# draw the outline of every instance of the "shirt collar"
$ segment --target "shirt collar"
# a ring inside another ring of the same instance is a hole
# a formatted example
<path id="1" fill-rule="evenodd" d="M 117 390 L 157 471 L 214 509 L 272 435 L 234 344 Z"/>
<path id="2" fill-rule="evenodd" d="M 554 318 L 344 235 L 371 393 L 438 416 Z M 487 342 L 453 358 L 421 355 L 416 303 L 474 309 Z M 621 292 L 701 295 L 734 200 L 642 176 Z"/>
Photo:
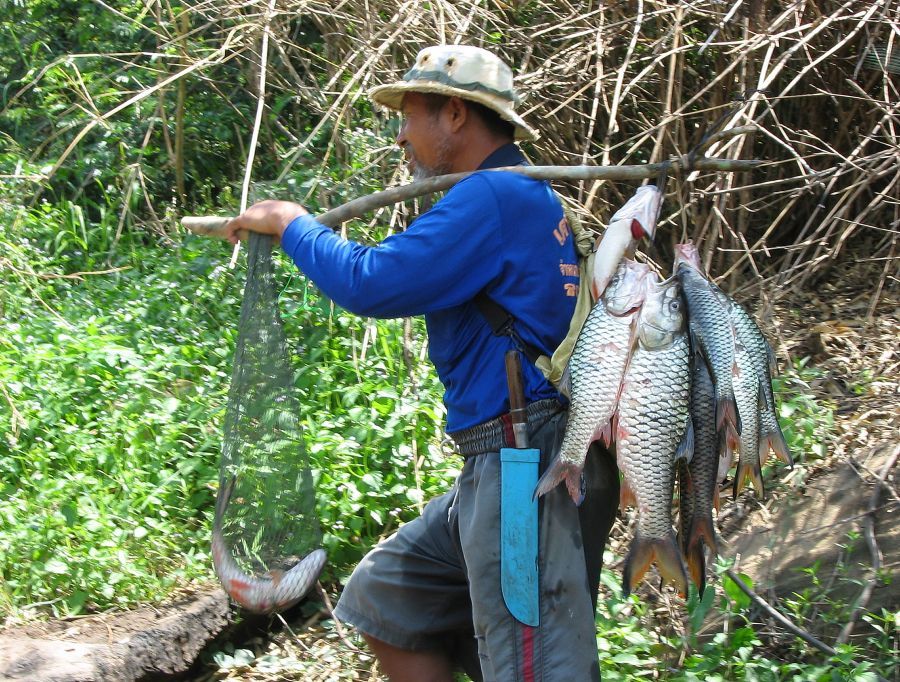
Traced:
<path id="1" fill-rule="evenodd" d="M 494 151 L 484 160 L 478 168 L 478 170 L 527 164 L 526 160 L 520 149 L 513 143 L 507 143 Z"/>

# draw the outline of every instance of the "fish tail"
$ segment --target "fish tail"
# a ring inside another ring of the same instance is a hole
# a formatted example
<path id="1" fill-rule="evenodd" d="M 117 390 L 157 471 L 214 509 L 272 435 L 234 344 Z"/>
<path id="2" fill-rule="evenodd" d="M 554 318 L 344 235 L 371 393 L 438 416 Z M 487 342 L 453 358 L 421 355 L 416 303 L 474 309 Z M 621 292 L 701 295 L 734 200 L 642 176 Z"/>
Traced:
<path id="1" fill-rule="evenodd" d="M 623 594 L 627 597 L 636 586 L 640 583 L 652 563 L 656 563 L 663 581 L 674 583 L 680 595 L 687 595 L 687 574 L 673 531 L 666 538 L 658 539 L 643 538 L 639 533 L 635 535 L 624 566 L 623 583 Z"/>
<path id="2" fill-rule="evenodd" d="M 704 543 L 710 550 L 713 556 L 717 555 L 717 541 L 711 514 L 705 513 L 706 514 L 697 515 L 692 519 L 689 539 L 687 545 L 689 549 Z"/>
<path id="3" fill-rule="evenodd" d="M 764 486 L 759 458 L 753 457 L 751 462 L 747 462 L 744 457 L 739 461 L 734 480 L 734 487 L 733 492 L 735 499 L 744 487 L 747 479 L 751 481 L 759 497 L 764 499 L 765 495 Z"/>
<path id="4" fill-rule="evenodd" d="M 793 460 L 782 431 L 779 425 L 777 428 L 768 430 L 761 434 L 760 443 L 760 462 L 764 461 L 770 448 L 775 454 L 778 459 L 791 468 L 793 465 Z"/>
<path id="5" fill-rule="evenodd" d="M 706 560 L 704 552 L 703 545 L 698 543 L 698 544 L 686 547 L 684 551 L 684 558 L 691 581 L 696 585 L 699 593 L 702 597 L 705 588 L 706 578 Z"/>

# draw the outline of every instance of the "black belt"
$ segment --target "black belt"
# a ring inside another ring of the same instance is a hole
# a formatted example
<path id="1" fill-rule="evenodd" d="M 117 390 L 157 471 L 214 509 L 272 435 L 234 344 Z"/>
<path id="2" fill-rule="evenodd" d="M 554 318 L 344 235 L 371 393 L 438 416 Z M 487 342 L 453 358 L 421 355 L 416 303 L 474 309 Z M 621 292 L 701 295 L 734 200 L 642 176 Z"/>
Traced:
<path id="1" fill-rule="evenodd" d="M 510 415 L 508 413 L 483 423 L 448 435 L 455 443 L 460 454 L 466 457 L 488 452 L 497 452 L 504 447 L 514 447 L 515 443 Z M 545 399 L 528 404 L 526 411 L 529 431 L 540 425 L 553 415 L 563 409 L 562 405 L 555 399 Z"/>

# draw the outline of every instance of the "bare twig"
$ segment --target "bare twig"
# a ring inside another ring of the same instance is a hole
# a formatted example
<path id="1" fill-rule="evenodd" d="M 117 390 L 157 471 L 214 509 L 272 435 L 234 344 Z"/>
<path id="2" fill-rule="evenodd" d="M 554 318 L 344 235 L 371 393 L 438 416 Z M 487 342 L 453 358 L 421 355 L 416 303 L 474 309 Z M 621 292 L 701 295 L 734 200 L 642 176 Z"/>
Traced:
<path id="1" fill-rule="evenodd" d="M 808 632 L 799 627 L 771 606 L 750 588 L 743 581 L 732 569 L 728 569 L 726 573 L 742 592 L 746 594 L 751 600 L 755 604 L 787 630 L 820 651 L 834 657 L 836 650 L 816 638 Z"/>
<path id="2" fill-rule="evenodd" d="M 900 455 L 900 447 L 897 447 L 883 467 L 879 474 L 869 500 L 867 512 L 863 520 L 863 528 L 871 558 L 871 574 L 856 600 L 853 611 L 836 639 L 836 644 L 843 644 L 848 642 L 858 619 L 866 607 L 876 584 L 882 561 L 875 534 L 874 519 L 882 486 L 886 486 L 885 481 Z"/>

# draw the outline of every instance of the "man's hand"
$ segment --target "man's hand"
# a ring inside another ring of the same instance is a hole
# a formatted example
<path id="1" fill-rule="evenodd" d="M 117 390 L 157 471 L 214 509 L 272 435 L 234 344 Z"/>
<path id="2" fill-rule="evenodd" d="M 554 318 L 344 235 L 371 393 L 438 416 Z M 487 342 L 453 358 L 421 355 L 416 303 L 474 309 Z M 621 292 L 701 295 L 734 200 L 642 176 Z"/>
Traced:
<path id="1" fill-rule="evenodd" d="M 225 227 L 226 238 L 235 245 L 240 240 L 242 231 L 251 231 L 271 235 L 279 242 L 286 227 L 297 217 L 309 214 L 304 207 L 292 202 L 273 200 L 266 200 L 252 206 L 239 216 L 231 220 Z"/>

